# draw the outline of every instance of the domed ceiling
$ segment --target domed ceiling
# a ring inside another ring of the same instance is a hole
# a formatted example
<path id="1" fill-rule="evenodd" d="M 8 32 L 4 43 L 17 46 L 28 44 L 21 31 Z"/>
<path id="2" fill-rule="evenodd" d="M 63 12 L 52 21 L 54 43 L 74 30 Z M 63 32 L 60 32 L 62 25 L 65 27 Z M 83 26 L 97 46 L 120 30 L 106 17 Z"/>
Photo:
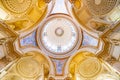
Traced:
<path id="1" fill-rule="evenodd" d="M 0 80 L 120 80 L 120 22 L 120 0 L 0 0 Z"/>

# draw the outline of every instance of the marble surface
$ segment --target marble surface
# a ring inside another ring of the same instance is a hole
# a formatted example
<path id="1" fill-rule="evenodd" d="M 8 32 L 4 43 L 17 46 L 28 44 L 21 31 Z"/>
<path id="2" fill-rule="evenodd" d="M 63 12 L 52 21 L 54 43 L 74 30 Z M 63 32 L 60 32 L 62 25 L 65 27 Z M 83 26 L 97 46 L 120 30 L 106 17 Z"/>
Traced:
<path id="1" fill-rule="evenodd" d="M 23 46 L 30 46 L 28 45 L 36 47 L 37 46 L 36 37 L 35 39 L 36 33 L 36 31 L 33 32 L 27 36 L 21 39 L 20 40 L 20 45 Z"/>
<path id="2" fill-rule="evenodd" d="M 61 75 L 65 72 L 63 72 L 64 70 L 64 66 L 67 60 L 68 59 L 59 59 L 61 60 L 57 59 L 52 59 L 53 62 L 56 70 L 56 75 Z"/>
<path id="3" fill-rule="evenodd" d="M 83 32 L 83 39 L 82 46 L 92 46 L 97 47 L 98 43 L 98 40 L 91 36 L 85 32 Z"/>

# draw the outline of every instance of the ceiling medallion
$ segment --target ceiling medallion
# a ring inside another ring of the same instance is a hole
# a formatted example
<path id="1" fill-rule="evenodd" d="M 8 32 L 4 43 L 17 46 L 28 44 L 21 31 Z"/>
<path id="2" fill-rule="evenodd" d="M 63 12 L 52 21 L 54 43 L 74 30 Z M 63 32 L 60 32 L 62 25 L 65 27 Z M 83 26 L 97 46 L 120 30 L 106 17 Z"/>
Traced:
<path id="1" fill-rule="evenodd" d="M 82 34 L 80 30 L 76 25 L 71 19 L 69 16 L 61 14 L 56 14 L 58 15 L 53 15 L 47 18 L 45 22 L 43 24 L 38 30 L 38 34 L 39 34 L 37 37 L 39 45 L 43 51 L 44 50 L 45 52 L 48 51 L 46 52 L 51 53 L 55 55 L 63 55 L 70 52 L 74 51 L 79 47 L 82 37 L 81 39 L 81 34 Z"/>
<path id="2" fill-rule="evenodd" d="M 30 7 L 32 3 L 32 0 L 2 0 L 3 5 L 10 11 L 16 13 L 18 13 L 19 14 L 24 12 L 27 11 Z"/>
<path id="3" fill-rule="evenodd" d="M 92 77 L 98 74 L 101 70 L 102 65 L 101 64 L 99 60 L 97 58 L 93 57 L 90 57 L 80 62 L 78 66 L 79 70 L 79 74 L 83 77 L 88 78 Z"/>
<path id="4" fill-rule="evenodd" d="M 85 4 L 90 12 L 94 15 L 104 15 L 108 13 L 113 10 L 114 6 L 115 7 L 119 0 L 84 0 Z"/>
<path id="5" fill-rule="evenodd" d="M 21 76 L 29 78 L 33 78 L 39 75 L 40 71 L 40 67 L 37 67 L 41 65 L 34 59 L 30 57 L 25 57 L 27 58 L 21 58 L 18 62 L 16 66 L 17 71 Z M 32 73 L 31 74 L 31 72 L 32 72 Z"/>

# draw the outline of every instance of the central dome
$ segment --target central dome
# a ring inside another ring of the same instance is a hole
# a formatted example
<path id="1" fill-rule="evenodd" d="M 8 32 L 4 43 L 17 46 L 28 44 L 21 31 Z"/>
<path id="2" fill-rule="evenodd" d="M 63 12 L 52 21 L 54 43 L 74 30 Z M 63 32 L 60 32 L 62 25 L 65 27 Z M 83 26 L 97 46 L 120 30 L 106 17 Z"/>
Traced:
<path id="1" fill-rule="evenodd" d="M 57 54 L 62 54 L 67 53 L 73 50 L 75 47 L 78 41 L 79 37 L 79 32 L 76 25 L 74 23 L 70 18 L 69 20 L 69 17 L 64 15 L 62 16 L 55 16 L 55 15 L 51 17 L 46 20 L 42 27 L 40 31 L 40 41 L 43 47 L 44 48 L 49 52 Z"/>

